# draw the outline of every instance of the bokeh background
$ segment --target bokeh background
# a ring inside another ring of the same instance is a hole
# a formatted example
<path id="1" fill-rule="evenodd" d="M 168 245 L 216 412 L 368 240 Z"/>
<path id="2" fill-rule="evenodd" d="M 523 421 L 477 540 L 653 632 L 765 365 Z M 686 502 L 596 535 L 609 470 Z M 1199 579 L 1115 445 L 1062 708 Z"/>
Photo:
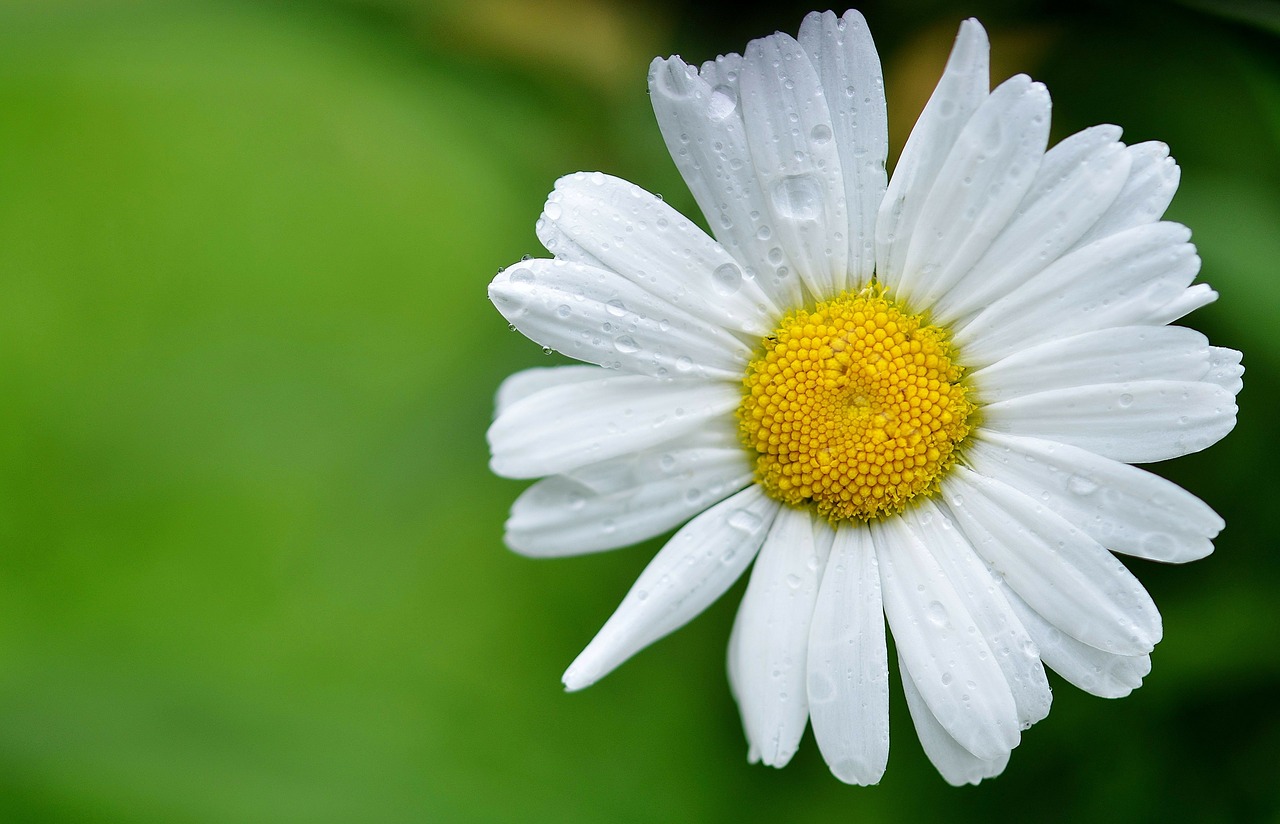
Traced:
<path id="1" fill-rule="evenodd" d="M 1272 518 L 1280 498 L 1280 344 L 1280 6 L 1265 0 L 1197 0 L 1180 4 L 911 0 L 864 4 L 886 68 L 895 152 L 936 81 L 959 20 L 977 14 L 992 32 L 995 80 L 1026 70 L 1055 94 L 1054 139 L 1100 121 L 1124 125 L 1127 140 L 1164 139 L 1183 166 L 1183 185 L 1169 215 L 1190 225 L 1220 301 L 1190 319 L 1217 343 L 1244 349 L 1247 372 L 1239 428 L 1216 448 L 1157 468 L 1211 502 L 1229 523 L 1213 557 L 1185 568 L 1130 561 L 1162 607 L 1167 631 L 1146 686 L 1120 702 L 1089 697 L 1055 678 L 1054 712 L 1024 737 L 1005 774 L 976 788 L 948 788 L 924 759 L 899 692 L 893 696 L 891 765 L 880 787 L 848 788 L 829 776 L 810 737 L 785 771 L 751 767 L 722 669 L 728 630 L 742 588 L 584 694 L 563 694 L 558 676 L 619 601 L 657 544 L 584 558 L 531 562 L 503 549 L 500 524 L 522 485 L 489 476 L 484 435 L 497 382 L 516 369 L 555 361 L 509 329 L 484 296 L 496 268 L 539 250 L 532 226 L 556 177 L 597 168 L 632 180 L 697 213 L 664 148 L 644 94 L 648 61 L 660 53 L 701 61 L 778 29 L 795 32 L 808 5 L 774 0 L 724 7 L 678 0 L 244 0 L 3 0 L 0 4 L 0 822 L 150 822 L 1025 821 L 1280 821 L 1280 558 Z"/>

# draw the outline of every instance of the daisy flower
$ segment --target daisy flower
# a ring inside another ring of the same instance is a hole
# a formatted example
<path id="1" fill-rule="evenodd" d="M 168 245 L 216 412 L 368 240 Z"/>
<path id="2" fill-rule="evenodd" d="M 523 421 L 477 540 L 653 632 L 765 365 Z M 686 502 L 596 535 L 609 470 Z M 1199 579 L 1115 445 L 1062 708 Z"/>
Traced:
<path id="1" fill-rule="evenodd" d="M 538 481 L 516 499 L 505 537 L 514 551 L 538 558 L 608 550 L 676 530 L 562 680 L 570 691 L 585 688 L 698 614 L 752 567 L 729 642 L 728 671 L 753 760 L 783 767 L 794 754 L 808 722 L 831 772 L 850 784 L 879 782 L 888 760 L 890 667 L 885 625 L 892 631 L 900 681 L 923 749 L 948 783 L 973 783 L 1002 772 L 1021 735 L 1051 708 L 1046 666 L 1083 690 L 1106 698 L 1126 695 L 1141 683 L 1162 630 L 1158 611 L 1143 587 L 1112 552 L 1178 564 L 1208 555 L 1223 522 L 1204 502 L 1135 465 L 1203 450 L 1234 428 L 1241 357 L 1172 322 L 1217 297 L 1195 279 L 1201 264 L 1184 225 L 1160 221 L 1180 176 L 1163 143 L 1123 144 L 1116 126 L 1090 127 L 1048 148 L 1051 100 L 1044 86 L 1020 74 L 990 90 L 987 35 L 974 19 L 964 22 L 942 76 L 888 180 L 885 97 L 878 55 L 862 15 L 809 14 L 795 38 L 779 33 L 695 68 L 676 57 L 654 60 L 648 83 L 661 132 L 715 237 L 637 186 L 595 171 L 560 179 L 536 225 L 553 258 L 520 261 L 490 284 L 490 299 L 514 327 L 537 343 L 588 364 L 526 370 L 503 382 L 488 437 L 496 474 Z"/>

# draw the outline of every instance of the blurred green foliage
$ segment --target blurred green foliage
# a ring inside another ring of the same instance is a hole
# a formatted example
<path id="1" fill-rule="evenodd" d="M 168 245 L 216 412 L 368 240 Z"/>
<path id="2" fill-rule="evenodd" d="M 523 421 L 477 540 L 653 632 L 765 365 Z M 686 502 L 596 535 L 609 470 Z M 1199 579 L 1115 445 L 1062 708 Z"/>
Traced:
<path id="1" fill-rule="evenodd" d="M 1182 569 L 1132 561 L 1164 612 L 1167 631 L 1146 686 L 1119 703 L 1089 697 L 1057 681 L 1054 713 L 1025 736 L 1004 776 L 963 792 L 946 787 L 921 754 L 900 696 L 894 697 L 891 766 L 880 788 L 848 789 L 830 777 L 810 740 L 784 772 L 749 767 L 722 664 L 737 589 L 701 618 L 584 694 L 563 695 L 558 674 L 607 616 L 657 545 L 560 562 L 529 562 L 502 549 L 501 522 L 520 485 L 490 477 L 483 438 L 495 385 L 509 371 L 549 361 L 489 308 L 483 290 L 495 267 L 539 251 L 531 227 L 556 176 L 594 167 L 627 177 L 692 209 L 647 111 L 644 76 L 652 54 L 678 52 L 699 61 L 777 28 L 794 31 L 807 7 L 750 3 L 724 19 L 700 3 L 419 3 L 406 0 L 271 3 L 62 0 L 0 4 L 0 633 L 0 820 L 41 822 L 524 821 L 983 820 L 1280 821 L 1274 770 L 1280 759 L 1280 650 L 1275 643 L 1280 564 L 1266 512 L 1277 498 L 1280 437 L 1270 418 L 1280 371 L 1273 327 L 1280 308 L 1280 48 L 1253 4 L 1197 0 L 1193 8 L 1070 6 L 1009 0 L 959 6 L 938 0 L 866 5 L 894 89 L 900 66 L 940 66 L 955 22 L 974 12 L 990 24 L 995 48 L 1023 53 L 1054 94 L 1056 137 L 1099 121 L 1123 124 L 1127 140 L 1165 139 L 1183 164 L 1183 185 L 1170 216 L 1190 224 L 1220 301 L 1191 320 L 1220 344 L 1244 348 L 1248 368 L 1239 429 L 1216 449 L 1159 468 L 1215 505 L 1229 523 L 1212 558 Z M 520 33 L 564 29 L 577 46 Z"/>

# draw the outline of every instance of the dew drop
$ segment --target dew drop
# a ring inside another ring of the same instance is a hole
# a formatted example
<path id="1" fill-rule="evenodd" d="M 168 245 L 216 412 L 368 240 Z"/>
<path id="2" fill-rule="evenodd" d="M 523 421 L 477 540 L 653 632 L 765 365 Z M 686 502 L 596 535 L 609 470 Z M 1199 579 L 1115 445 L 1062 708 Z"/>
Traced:
<path id="1" fill-rule="evenodd" d="M 511 283 L 521 285 L 532 285 L 535 281 L 535 277 L 530 267 L 518 267 L 511 271 L 509 277 Z"/>
<path id="2" fill-rule="evenodd" d="M 796 175 L 784 178 L 776 183 L 771 194 L 774 209 L 780 217 L 796 221 L 816 220 L 822 211 L 822 189 L 818 180 L 811 175 Z"/>
<path id="3" fill-rule="evenodd" d="M 632 354 L 639 351 L 640 347 L 632 337 L 624 335 L 616 337 L 613 344 L 619 353 L 626 354 Z"/>
<path id="4" fill-rule="evenodd" d="M 722 121 L 733 113 L 737 105 L 736 96 L 731 88 L 724 86 L 717 86 L 712 90 L 708 110 L 708 116 L 714 121 Z"/>
<path id="5" fill-rule="evenodd" d="M 627 313 L 627 309 L 620 300 L 615 299 L 607 302 L 606 308 L 609 313 L 617 317 L 622 317 Z"/>
<path id="6" fill-rule="evenodd" d="M 1119 404 L 1122 408 L 1128 408 L 1134 401 L 1134 397 L 1130 394 L 1126 393 L 1121 395 L 1118 400 Z"/>
<path id="7" fill-rule="evenodd" d="M 731 527 L 742 532 L 753 533 L 760 527 L 762 520 L 757 514 L 745 509 L 740 509 L 733 512 L 728 519 L 727 523 Z"/>
<path id="8" fill-rule="evenodd" d="M 715 269 L 713 275 L 713 283 L 717 292 L 724 296 L 729 296 L 738 292 L 741 287 L 742 279 L 742 273 L 739 267 L 732 263 L 724 263 Z"/>
<path id="9" fill-rule="evenodd" d="M 825 144 L 832 139 L 832 130 L 826 124 L 818 124 L 811 129 L 810 136 L 811 140 L 816 144 L 821 145 Z"/>
<path id="10" fill-rule="evenodd" d="M 1089 478 L 1082 475 L 1072 475 L 1068 480 L 1067 485 L 1068 491 L 1075 495 L 1082 496 L 1086 496 L 1095 492 L 1098 488 L 1098 484 Z"/>
<path id="11" fill-rule="evenodd" d="M 944 627 L 947 623 L 948 617 L 948 613 L 945 607 L 938 601 L 932 601 L 926 609 L 926 615 L 930 623 L 938 627 Z"/>
<path id="12" fill-rule="evenodd" d="M 562 304 L 557 308 L 556 313 L 560 318 L 568 318 L 571 313 L 571 308 L 567 305 Z"/>

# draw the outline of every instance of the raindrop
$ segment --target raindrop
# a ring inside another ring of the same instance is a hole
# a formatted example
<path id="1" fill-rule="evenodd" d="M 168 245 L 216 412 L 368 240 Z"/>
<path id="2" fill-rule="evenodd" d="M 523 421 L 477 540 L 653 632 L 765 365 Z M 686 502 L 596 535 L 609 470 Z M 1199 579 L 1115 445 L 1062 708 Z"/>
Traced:
<path id="1" fill-rule="evenodd" d="M 749 533 L 753 533 L 760 527 L 762 520 L 757 514 L 745 509 L 740 509 L 733 512 L 728 519 L 727 523 L 731 527 L 742 532 Z"/>
<path id="2" fill-rule="evenodd" d="M 938 627 L 944 627 L 948 619 L 948 613 L 945 607 L 938 601 L 932 601 L 926 609 L 926 615 L 930 623 Z"/>
<path id="3" fill-rule="evenodd" d="M 640 347 L 632 337 L 624 335 L 617 337 L 614 341 L 614 346 L 621 354 L 632 354 L 639 351 Z"/>
<path id="4" fill-rule="evenodd" d="M 1134 401 L 1133 395 L 1126 393 L 1121 395 L 1118 400 L 1120 407 L 1129 407 Z"/>
<path id="5" fill-rule="evenodd" d="M 544 213 L 548 219 L 554 221 L 559 220 L 562 214 L 562 208 L 558 203 L 552 202 L 548 202 L 544 209 Z"/>
<path id="6" fill-rule="evenodd" d="M 620 300 L 615 299 L 607 302 L 606 308 L 609 313 L 617 317 L 622 317 L 627 313 L 627 309 Z"/>
<path id="7" fill-rule="evenodd" d="M 556 313 L 560 318 L 568 318 L 571 313 L 571 308 L 567 305 L 562 304 L 557 308 Z"/>
<path id="8" fill-rule="evenodd" d="M 781 217 L 797 221 L 816 220 L 822 211 L 822 188 L 818 180 L 811 175 L 797 175 L 783 178 L 775 184 L 771 193 L 773 206 L 777 214 Z"/>
<path id="9" fill-rule="evenodd" d="M 532 270 L 528 267 L 520 267 L 512 270 L 509 276 L 511 283 L 521 285 L 531 285 L 536 281 Z"/>
<path id="10" fill-rule="evenodd" d="M 819 124 L 814 126 L 810 133 L 811 140 L 816 144 L 821 145 L 825 144 L 831 140 L 832 136 L 832 130 L 826 124 Z"/>
<path id="11" fill-rule="evenodd" d="M 1086 496 L 1091 494 L 1098 489 L 1098 484 L 1092 480 L 1082 475 L 1073 475 L 1068 479 L 1067 486 L 1068 490 L 1073 494 L 1080 496 Z"/>
<path id="12" fill-rule="evenodd" d="M 731 296 L 740 290 L 742 279 L 742 273 L 738 266 L 732 263 L 724 263 L 715 269 L 713 275 L 713 283 L 717 292 L 725 296 Z"/>
<path id="13" fill-rule="evenodd" d="M 708 116 L 714 121 L 722 121 L 733 113 L 737 105 L 736 96 L 731 88 L 724 86 L 718 86 L 713 89 L 709 103 Z"/>

